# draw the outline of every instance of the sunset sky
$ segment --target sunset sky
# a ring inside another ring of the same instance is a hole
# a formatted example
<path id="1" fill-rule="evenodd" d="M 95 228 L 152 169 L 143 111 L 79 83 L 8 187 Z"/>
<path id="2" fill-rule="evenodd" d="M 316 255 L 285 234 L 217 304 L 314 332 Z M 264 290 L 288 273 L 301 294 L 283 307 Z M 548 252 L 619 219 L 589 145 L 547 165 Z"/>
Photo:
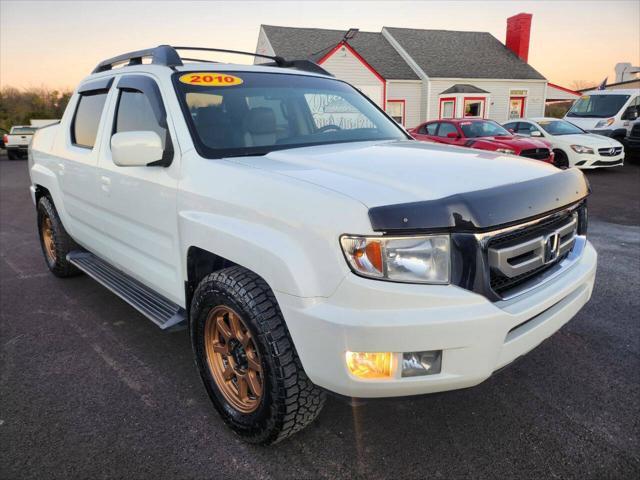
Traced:
<path id="1" fill-rule="evenodd" d="M 357 28 L 368 31 L 379 31 L 384 26 L 471 31 L 488 31 L 504 43 L 507 17 L 520 12 L 533 13 L 533 21 L 529 62 L 552 82 L 568 87 L 580 80 L 598 83 L 608 76 L 610 82 L 614 80 L 613 68 L 618 61 L 640 65 L 640 0 L 616 1 L 453 1 L 449 2 L 429 1 L 408 2 L 402 1 L 323 1 L 204 2 L 141 1 L 137 2 L 113 1 L 2 1 L 0 7 L 0 86 L 72 88 L 102 59 L 124 52 L 162 44 L 209 46 L 242 50 L 255 51 L 260 24 L 339 29 Z M 251 59 L 238 58 L 245 64 Z"/>

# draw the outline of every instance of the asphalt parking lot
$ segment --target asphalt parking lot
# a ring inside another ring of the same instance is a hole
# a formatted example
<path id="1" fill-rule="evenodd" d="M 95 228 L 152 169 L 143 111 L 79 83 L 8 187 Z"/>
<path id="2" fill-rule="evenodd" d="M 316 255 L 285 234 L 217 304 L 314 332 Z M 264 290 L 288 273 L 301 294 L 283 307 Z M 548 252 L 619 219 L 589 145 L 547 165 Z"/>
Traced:
<path id="1" fill-rule="evenodd" d="M 430 396 L 350 407 L 330 397 L 318 421 L 300 434 L 271 448 L 245 445 L 226 428 L 210 404 L 193 363 L 186 331 L 165 334 L 126 304 L 86 276 L 61 281 L 48 273 L 41 255 L 35 225 L 35 211 L 29 197 L 26 161 L 8 161 L 4 153 L 0 159 L 0 477 L 4 479 L 39 478 L 385 478 L 525 478 L 627 479 L 640 477 L 640 190 L 640 163 L 587 174 L 592 186 L 590 236 L 600 255 L 597 281 L 592 301 L 563 329 L 517 363 L 475 388 Z"/>

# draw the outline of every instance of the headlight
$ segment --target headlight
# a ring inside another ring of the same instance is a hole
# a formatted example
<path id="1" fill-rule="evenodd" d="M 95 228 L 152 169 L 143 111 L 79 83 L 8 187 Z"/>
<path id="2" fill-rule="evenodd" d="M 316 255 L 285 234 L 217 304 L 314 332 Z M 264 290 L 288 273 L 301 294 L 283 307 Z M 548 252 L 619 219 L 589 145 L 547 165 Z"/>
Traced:
<path id="1" fill-rule="evenodd" d="M 368 237 L 344 235 L 340 238 L 341 246 L 350 266 L 355 273 L 367 277 L 399 282 L 416 283 L 443 284 L 449 283 L 450 271 L 450 240 L 448 235 L 433 235 L 398 237 Z"/>
<path id="2" fill-rule="evenodd" d="M 571 147 L 575 152 L 583 154 L 593 154 L 594 152 L 592 148 L 580 145 L 571 145 Z"/>
<path id="3" fill-rule="evenodd" d="M 597 122 L 595 126 L 595 128 L 600 128 L 607 127 L 613 124 L 615 120 L 614 118 L 610 118 L 605 120 L 604 119 Z"/>
<path id="4" fill-rule="evenodd" d="M 508 154 L 515 154 L 515 150 L 504 148 L 499 148 L 495 150 L 497 151 L 496 152 Z"/>

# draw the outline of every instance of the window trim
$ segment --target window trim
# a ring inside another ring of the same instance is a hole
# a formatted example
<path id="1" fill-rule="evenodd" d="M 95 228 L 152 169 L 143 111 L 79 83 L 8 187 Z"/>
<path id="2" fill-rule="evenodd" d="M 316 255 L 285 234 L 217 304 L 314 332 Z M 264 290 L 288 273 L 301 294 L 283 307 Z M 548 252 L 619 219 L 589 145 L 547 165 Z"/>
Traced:
<path id="1" fill-rule="evenodd" d="M 406 121 L 406 100 L 404 99 L 387 99 L 387 107 L 389 103 L 400 103 L 402 106 L 402 120 L 401 125 L 405 127 Z M 387 113 L 392 119 L 393 117 L 388 111 Z"/>
<path id="2" fill-rule="evenodd" d="M 153 78 L 147 75 L 136 73 L 121 76 L 116 86 L 117 94 L 113 117 L 109 145 L 111 149 L 111 137 L 116 133 L 117 122 L 120 103 L 123 91 L 134 92 L 140 93 L 146 96 L 149 102 L 160 127 L 166 130 L 166 139 L 162 157 L 160 160 L 147 164 L 147 166 L 157 166 L 166 167 L 170 166 L 173 161 L 175 151 L 173 145 L 170 129 L 168 128 L 167 113 L 161 94 L 159 85 Z"/>
<path id="3" fill-rule="evenodd" d="M 466 118 L 485 119 L 487 96 L 480 97 L 463 97 L 463 105 L 462 118 Z M 480 116 L 468 116 L 465 114 L 466 106 L 467 101 L 481 101 L 482 107 L 482 112 Z"/>
<path id="4" fill-rule="evenodd" d="M 77 98 L 70 124 L 70 141 L 72 146 L 88 150 L 94 150 L 97 139 L 97 134 L 100 128 L 102 117 L 104 113 L 108 98 L 108 95 L 115 78 L 114 75 L 106 78 L 85 83 L 78 87 Z M 76 119 L 81 102 L 83 97 L 97 95 L 101 95 L 105 94 L 105 103 L 102 108 L 96 132 L 96 140 L 92 146 L 83 145 L 76 142 L 75 129 Z"/>
<path id="5" fill-rule="evenodd" d="M 444 97 L 439 99 L 439 119 L 444 119 L 444 117 L 442 117 L 443 105 L 444 103 L 449 102 L 453 102 L 453 116 L 446 119 L 452 119 L 456 118 L 457 97 Z"/>

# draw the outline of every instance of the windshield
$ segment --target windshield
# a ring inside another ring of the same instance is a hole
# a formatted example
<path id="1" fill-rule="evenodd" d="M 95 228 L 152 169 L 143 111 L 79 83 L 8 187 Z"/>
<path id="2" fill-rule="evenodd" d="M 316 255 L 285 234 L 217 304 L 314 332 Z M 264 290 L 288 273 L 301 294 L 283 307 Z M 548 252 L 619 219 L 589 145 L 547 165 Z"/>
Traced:
<path id="1" fill-rule="evenodd" d="M 588 117 L 603 118 L 615 116 L 621 109 L 630 97 L 629 95 L 583 95 L 580 99 L 575 102 L 567 114 L 568 117 Z"/>
<path id="2" fill-rule="evenodd" d="M 513 135 L 510 133 L 497 123 L 492 121 L 471 121 L 467 122 L 460 122 L 460 126 L 466 138 L 470 138 L 494 136 L 509 136 Z"/>
<path id="3" fill-rule="evenodd" d="M 330 79 L 290 74 L 246 72 L 190 72 L 175 75 L 175 83 L 181 103 L 199 152 L 208 158 L 248 155 L 262 155 L 274 150 L 313 145 L 362 141 L 404 139 L 408 138 L 395 122 L 388 118 L 358 91 L 344 82 Z"/>
<path id="4" fill-rule="evenodd" d="M 11 134 L 32 134 L 35 132 L 36 128 L 26 127 L 13 127 L 11 130 Z"/>
<path id="5" fill-rule="evenodd" d="M 579 134 L 583 134 L 587 132 L 569 122 L 561 120 L 555 120 L 553 121 L 539 121 L 538 123 L 540 127 L 550 134 L 555 136 L 562 135 Z"/>

